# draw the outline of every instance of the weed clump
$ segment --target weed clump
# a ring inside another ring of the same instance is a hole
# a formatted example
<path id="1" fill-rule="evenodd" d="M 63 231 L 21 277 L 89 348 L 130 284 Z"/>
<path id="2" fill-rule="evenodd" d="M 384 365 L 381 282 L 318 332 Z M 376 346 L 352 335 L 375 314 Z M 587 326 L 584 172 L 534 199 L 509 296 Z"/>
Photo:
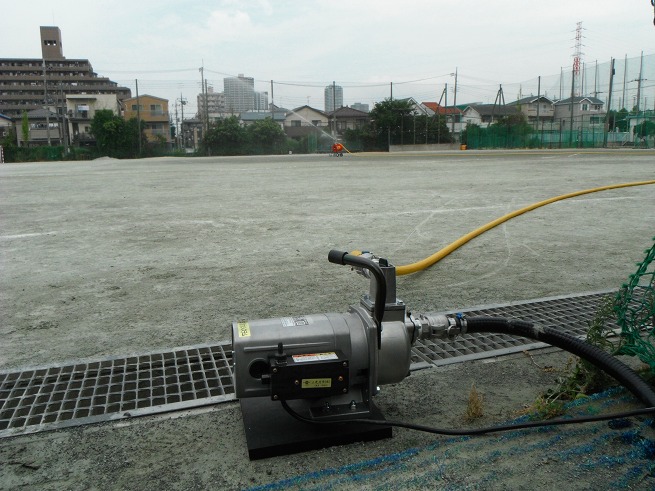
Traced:
<path id="1" fill-rule="evenodd" d="M 603 390 L 612 385 L 612 379 L 601 370 L 586 360 L 575 358 L 569 358 L 561 376 L 556 379 L 557 385 L 541 394 L 533 404 L 524 412 L 533 412 L 537 418 L 547 419 L 561 416 L 565 411 L 565 404 Z M 586 341 L 591 344 L 610 353 L 616 353 L 616 347 L 609 337 L 614 334 L 610 322 L 616 319 L 614 308 L 614 298 L 609 296 L 600 306 L 594 318 L 589 324 Z"/>
<path id="2" fill-rule="evenodd" d="M 477 390 L 474 383 L 473 383 L 470 391 L 465 417 L 466 422 L 471 422 L 482 417 L 484 414 L 484 404 L 483 397 Z"/>

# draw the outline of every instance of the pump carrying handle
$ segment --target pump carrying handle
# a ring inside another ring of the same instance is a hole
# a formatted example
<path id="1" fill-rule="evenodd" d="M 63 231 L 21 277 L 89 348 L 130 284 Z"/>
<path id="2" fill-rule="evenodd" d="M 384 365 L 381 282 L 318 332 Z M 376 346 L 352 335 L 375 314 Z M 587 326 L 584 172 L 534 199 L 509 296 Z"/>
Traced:
<path id="1" fill-rule="evenodd" d="M 377 335 L 378 349 L 381 349 L 382 323 L 386 300 L 386 280 L 383 271 L 377 263 L 369 259 L 338 250 L 330 250 L 328 257 L 329 262 L 342 265 L 347 265 L 364 268 L 370 271 L 376 281 L 376 288 L 375 301 L 373 311 L 373 318 L 377 326 Z"/>

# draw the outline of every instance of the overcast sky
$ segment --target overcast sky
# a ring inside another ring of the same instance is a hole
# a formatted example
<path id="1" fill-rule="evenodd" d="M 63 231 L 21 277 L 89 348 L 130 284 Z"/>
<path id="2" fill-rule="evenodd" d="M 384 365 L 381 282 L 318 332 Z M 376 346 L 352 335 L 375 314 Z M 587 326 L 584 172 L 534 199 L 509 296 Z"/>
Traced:
<path id="1" fill-rule="evenodd" d="M 344 103 L 374 103 L 390 95 L 392 81 L 394 97 L 412 96 L 421 101 L 438 101 L 446 83 L 452 105 L 454 72 L 458 71 L 458 102 L 493 102 L 501 83 L 506 101 L 515 100 L 519 92 L 537 92 L 532 86 L 539 75 L 544 78 L 545 91 L 554 90 L 552 77 L 572 68 L 576 23 L 583 22 L 583 59 L 586 67 L 609 60 L 655 53 L 654 12 L 650 0 L 483 0 L 180 0 L 46 1 L 42 0 L 2 1 L 0 41 L 0 58 L 41 58 L 39 25 L 57 25 L 61 30 L 65 57 L 89 59 L 96 72 L 133 89 L 138 78 L 140 91 L 171 100 L 181 97 L 189 99 L 188 111 L 195 111 L 196 96 L 200 89 L 200 66 L 204 66 L 208 83 L 221 92 L 223 77 L 242 73 L 256 79 L 256 90 L 270 91 L 270 80 L 274 80 L 274 103 L 290 108 L 308 104 L 323 110 L 323 87 L 334 82 L 344 87 Z"/>

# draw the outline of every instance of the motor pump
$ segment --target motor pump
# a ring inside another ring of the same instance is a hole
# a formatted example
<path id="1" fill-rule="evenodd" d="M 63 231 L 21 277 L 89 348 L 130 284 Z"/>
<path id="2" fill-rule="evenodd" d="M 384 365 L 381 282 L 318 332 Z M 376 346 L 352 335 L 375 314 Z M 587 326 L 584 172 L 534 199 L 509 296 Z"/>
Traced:
<path id="1" fill-rule="evenodd" d="M 250 459 L 262 458 L 332 445 L 391 437 L 391 427 L 372 400 L 381 385 L 401 382 L 409 373 L 412 346 L 417 339 L 434 338 L 451 339 L 462 333 L 492 333 L 523 337 L 556 346 L 584 359 L 614 378 L 647 405 L 645 414 L 655 412 L 655 393 L 637 373 L 605 351 L 553 327 L 536 325 L 526 321 L 496 317 L 471 317 L 437 314 L 411 315 L 402 301 L 396 298 L 396 268 L 386 260 L 367 253 L 351 254 L 333 250 L 328 255 L 329 262 L 350 266 L 370 280 L 369 292 L 342 314 L 317 314 L 271 319 L 233 322 L 233 370 L 236 395 L 240 400 Z M 469 434 L 468 431 L 449 431 L 395 422 L 392 426 L 403 426 L 439 434 Z M 510 425 L 476 430 L 476 434 L 516 428 Z M 561 420 L 551 424 L 570 424 L 572 420 Z"/>
<path id="2" fill-rule="evenodd" d="M 367 253 L 353 254 L 332 250 L 327 257 L 330 262 L 349 266 L 370 280 L 369 293 L 363 295 L 359 303 L 350 307 L 348 312 L 306 315 L 268 319 L 236 321 L 232 325 L 235 391 L 237 398 L 267 397 L 274 401 L 301 400 L 295 403 L 296 408 L 300 405 L 305 417 L 319 421 L 335 421 L 367 417 L 373 410 L 372 397 L 380 391 L 379 386 L 400 382 L 409 374 L 412 346 L 417 339 L 431 337 L 452 337 L 462 332 L 463 325 L 458 319 L 439 315 L 412 316 L 402 301 L 396 298 L 396 268 L 386 260 Z"/>

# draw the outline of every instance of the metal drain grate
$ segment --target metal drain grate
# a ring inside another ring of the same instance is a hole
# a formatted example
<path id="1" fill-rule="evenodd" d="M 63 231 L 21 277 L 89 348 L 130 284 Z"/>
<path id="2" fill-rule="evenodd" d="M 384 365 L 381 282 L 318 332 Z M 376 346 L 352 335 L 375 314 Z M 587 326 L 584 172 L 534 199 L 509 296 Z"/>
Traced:
<path id="1" fill-rule="evenodd" d="M 184 347 L 173 351 L 53 367 L 37 368 L 15 373 L 0 373 L 0 437 L 82 424 L 183 409 L 221 402 L 234 399 L 231 345 Z"/>
<path id="2" fill-rule="evenodd" d="M 34 368 L 12 373 L 0 373 L 0 438 L 15 435 L 84 424 L 187 409 L 235 400 L 232 372 L 232 354 L 230 342 L 224 342 L 218 345 L 202 345 L 136 356 L 84 362 L 60 366 Z M 565 331 L 572 335 L 583 336 L 601 303 L 611 292 L 607 291 L 593 294 L 551 298 L 508 305 L 496 305 L 449 312 L 461 312 L 470 316 L 479 315 L 498 316 L 524 319 Z M 462 335 L 454 341 L 418 342 L 412 351 L 412 370 L 498 356 L 546 346 L 527 339 L 495 334 Z"/>
<path id="3" fill-rule="evenodd" d="M 453 313 L 461 312 L 469 316 L 490 316 L 520 319 L 560 330 L 574 336 L 585 337 L 589 325 L 604 300 L 615 293 L 613 290 L 585 295 L 567 296 L 556 297 L 507 305 L 495 305 L 448 312 Z M 414 370 L 431 366 L 437 366 L 483 358 L 490 358 L 547 346 L 547 344 L 524 338 L 519 338 L 501 334 L 465 334 L 451 341 L 435 340 L 418 341 L 412 351 L 412 366 Z"/>

